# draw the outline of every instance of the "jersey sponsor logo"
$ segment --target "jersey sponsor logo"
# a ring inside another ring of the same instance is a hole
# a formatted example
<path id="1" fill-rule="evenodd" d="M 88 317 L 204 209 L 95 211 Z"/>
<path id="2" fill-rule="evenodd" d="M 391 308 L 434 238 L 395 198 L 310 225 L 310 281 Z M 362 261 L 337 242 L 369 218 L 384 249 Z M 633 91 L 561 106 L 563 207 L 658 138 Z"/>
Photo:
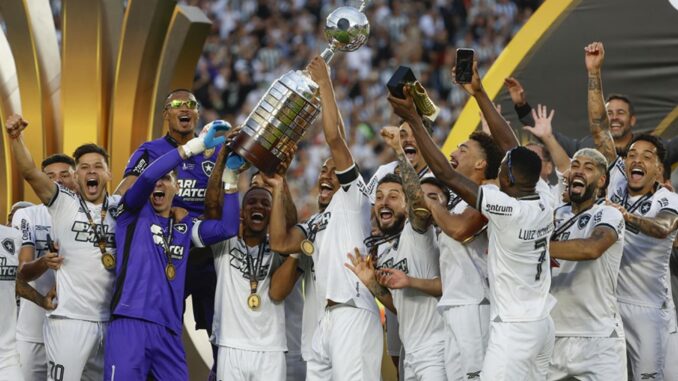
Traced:
<path id="1" fill-rule="evenodd" d="M 196 179 L 178 179 L 177 181 L 180 189 L 177 196 L 181 197 L 184 201 L 199 201 L 204 200 L 206 189 L 198 187 L 198 183 Z"/>
<path id="2" fill-rule="evenodd" d="M 409 275 L 407 260 L 406 258 L 401 260 L 396 263 L 394 258 L 390 258 L 384 262 L 379 268 L 387 268 L 400 270 Z"/>
<path id="3" fill-rule="evenodd" d="M 185 233 L 187 232 L 187 225 L 182 223 L 183 224 L 178 224 L 174 225 L 174 229 L 180 233 L 184 234 Z"/>
<path id="4" fill-rule="evenodd" d="M 591 218 L 591 216 L 587 214 L 583 214 L 578 220 L 578 227 L 580 230 L 585 228 L 587 225 Z"/>
<path id="5" fill-rule="evenodd" d="M 5 250 L 12 255 L 13 255 L 17 254 L 15 252 L 16 248 L 13 240 L 8 238 L 2 241 L 2 245 Z"/>
<path id="6" fill-rule="evenodd" d="M 96 224 L 95 228 L 98 234 L 95 233 L 88 222 L 78 221 L 74 221 L 71 230 L 75 235 L 74 239 L 78 242 L 88 242 L 93 244 L 93 246 L 98 246 L 97 235 L 101 236 L 105 236 L 107 247 L 114 248 L 115 246 L 114 234 L 109 232 L 109 226 L 107 225 Z"/>
<path id="7" fill-rule="evenodd" d="M 215 164 L 214 162 L 205 160 L 201 164 L 203 171 L 207 177 L 210 177 L 212 173 Z"/>
<path id="8" fill-rule="evenodd" d="M 593 220 L 593 224 L 595 225 L 599 224 L 602 220 L 602 211 L 599 211 L 594 215 Z"/>
<path id="9" fill-rule="evenodd" d="M 153 241 L 156 245 L 160 246 L 163 251 L 165 247 L 165 237 L 163 233 L 163 228 L 156 224 L 152 224 L 150 228 L 153 237 Z M 170 245 L 169 250 L 171 258 L 179 260 L 183 259 L 184 255 L 184 247 L 179 245 Z"/>
<path id="10" fill-rule="evenodd" d="M 137 162 L 133 168 L 131 172 L 133 174 L 138 176 L 139 175 L 145 170 L 149 163 L 148 162 L 146 157 L 142 156 Z"/>
<path id="11" fill-rule="evenodd" d="M 22 218 L 21 221 L 20 225 L 20 229 L 22 233 L 22 241 L 30 241 L 31 239 L 31 235 L 29 226 L 29 222 L 24 218 Z"/>
<path id="12" fill-rule="evenodd" d="M 192 163 L 189 163 L 185 162 L 183 163 L 182 164 L 182 170 L 188 171 L 192 171 L 195 167 L 196 166 Z"/>
<path id="13" fill-rule="evenodd" d="M 493 204 L 487 204 L 486 209 L 488 213 L 504 216 L 508 216 L 512 215 L 513 211 L 513 207 L 512 206 Z"/>
<path id="14" fill-rule="evenodd" d="M 270 260 L 266 264 L 267 258 L 271 257 L 270 246 L 266 242 L 266 246 L 261 257 L 257 256 L 257 257 L 252 256 L 250 260 L 248 260 L 248 254 L 244 252 L 240 247 L 233 247 L 229 253 L 231 257 L 230 261 L 230 265 L 241 272 L 244 278 L 249 280 L 251 275 L 259 268 L 259 271 L 256 275 L 256 279 L 260 281 L 264 280 L 267 276 L 270 265 Z M 254 268 L 250 269 L 250 264 Z M 258 263 L 263 260 L 261 264 Z"/>
<path id="15" fill-rule="evenodd" d="M 651 208 L 651 201 L 647 201 L 643 203 L 640 208 L 640 213 L 643 215 L 647 214 Z"/>
<path id="16" fill-rule="evenodd" d="M 7 265 L 7 259 L 3 257 L 0 257 L 0 281 L 14 281 L 16 278 L 17 270 L 17 266 Z"/>
<path id="17" fill-rule="evenodd" d="M 116 207 L 112 208 L 109 211 L 110 215 L 115 219 L 117 219 L 125 210 L 124 205 L 125 204 L 121 203 Z"/>
<path id="18" fill-rule="evenodd" d="M 662 198 L 658 200 L 657 199 L 658 205 L 659 203 L 660 208 L 664 208 L 668 206 L 669 204 L 669 202 L 667 198 Z"/>

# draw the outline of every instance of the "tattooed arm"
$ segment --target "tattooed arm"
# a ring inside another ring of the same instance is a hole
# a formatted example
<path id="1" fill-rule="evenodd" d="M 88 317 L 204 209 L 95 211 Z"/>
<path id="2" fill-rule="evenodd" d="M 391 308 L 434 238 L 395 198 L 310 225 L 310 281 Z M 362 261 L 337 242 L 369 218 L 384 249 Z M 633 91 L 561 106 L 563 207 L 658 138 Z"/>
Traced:
<path id="1" fill-rule="evenodd" d="M 585 47 L 585 62 L 588 73 L 588 115 L 590 130 L 597 150 L 601 152 L 607 159 L 608 163 L 612 163 L 617 157 L 614 141 L 610 131 L 610 124 L 605 105 L 602 88 L 601 69 L 604 57 L 604 48 L 602 42 L 594 42 Z"/>
<path id="2" fill-rule="evenodd" d="M 401 144 L 400 137 L 400 130 L 396 127 L 385 127 L 381 130 L 381 134 L 384 139 L 395 152 L 399 161 L 400 175 L 402 179 L 404 192 L 406 197 L 408 209 L 408 218 L 414 230 L 421 233 L 426 231 L 432 222 L 431 213 L 427 206 L 421 186 L 418 175 L 406 156 Z"/>
<path id="3" fill-rule="evenodd" d="M 357 277 L 378 300 L 386 307 L 394 313 L 397 313 L 393 303 L 392 295 L 388 289 L 380 284 L 377 280 L 376 271 L 372 262 L 372 257 L 369 255 L 363 257 L 358 248 L 354 248 L 354 255 L 348 252 L 347 256 L 350 262 L 345 263 L 345 266 L 352 271 Z"/>
<path id="4" fill-rule="evenodd" d="M 52 301 L 56 294 L 56 289 L 54 288 L 49 292 L 47 296 L 42 295 L 29 284 L 20 276 L 17 276 L 16 281 L 16 294 L 22 298 L 26 299 L 47 310 L 52 310 L 56 307 Z"/>
<path id="5" fill-rule="evenodd" d="M 637 227 L 642 233 L 655 238 L 663 239 L 668 237 L 672 232 L 678 228 L 678 215 L 672 212 L 666 211 L 661 211 L 653 218 L 647 218 L 628 213 L 629 212 L 623 213 L 626 222 Z"/>
<path id="6" fill-rule="evenodd" d="M 605 225 L 596 227 L 589 238 L 581 239 L 576 239 L 561 241 L 551 241 L 549 250 L 550 254 L 553 258 L 575 261 L 592 260 L 599 258 L 611 246 L 616 242 L 618 237 L 616 231 L 612 227 Z"/>

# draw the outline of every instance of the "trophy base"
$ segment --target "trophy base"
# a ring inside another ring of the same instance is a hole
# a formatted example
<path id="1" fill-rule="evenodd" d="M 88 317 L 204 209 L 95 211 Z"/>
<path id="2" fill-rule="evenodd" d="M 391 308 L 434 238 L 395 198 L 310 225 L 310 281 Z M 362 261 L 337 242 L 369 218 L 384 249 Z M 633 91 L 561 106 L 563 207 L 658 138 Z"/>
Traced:
<path id="1" fill-rule="evenodd" d="M 268 176 L 275 174 L 282 161 L 272 153 L 260 144 L 253 138 L 246 134 L 238 134 L 236 138 L 233 141 L 231 146 L 234 152 L 242 157 Z"/>

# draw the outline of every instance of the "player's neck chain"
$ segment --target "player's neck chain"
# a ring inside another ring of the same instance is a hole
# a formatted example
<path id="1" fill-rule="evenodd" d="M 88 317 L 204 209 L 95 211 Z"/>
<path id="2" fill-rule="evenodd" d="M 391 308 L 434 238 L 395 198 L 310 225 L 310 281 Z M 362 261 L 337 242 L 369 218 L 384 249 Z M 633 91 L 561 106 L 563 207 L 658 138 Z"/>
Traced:
<path id="1" fill-rule="evenodd" d="M 175 219 L 174 211 L 170 211 L 170 216 L 168 220 L 167 235 L 161 234 L 160 238 L 161 242 L 161 246 L 165 254 L 167 259 L 167 263 L 165 268 L 165 272 L 166 278 L 170 281 L 174 280 L 176 273 L 176 268 L 173 263 L 170 247 L 172 242 Z"/>
<path id="2" fill-rule="evenodd" d="M 249 253 L 249 249 L 244 240 L 242 243 L 246 249 L 248 276 L 250 283 L 250 294 L 247 299 L 247 305 L 253 311 L 258 309 L 261 303 L 261 299 L 257 292 L 259 283 L 258 276 L 260 272 L 263 260 L 265 248 L 267 243 L 265 238 L 258 246 L 258 252 L 256 262 L 256 267 L 255 267 L 253 258 Z"/>
<path id="3" fill-rule="evenodd" d="M 104 225 L 108 207 L 108 195 L 106 191 L 104 195 L 104 200 L 101 209 L 100 219 L 101 235 L 99 232 L 94 222 L 87 205 L 81 194 L 78 193 L 78 198 L 80 205 L 88 220 L 89 225 L 93 232 L 99 248 L 102 254 L 101 261 L 105 269 L 111 271 L 115 269 L 116 259 L 112 253 L 106 251 L 106 236 L 104 232 Z"/>

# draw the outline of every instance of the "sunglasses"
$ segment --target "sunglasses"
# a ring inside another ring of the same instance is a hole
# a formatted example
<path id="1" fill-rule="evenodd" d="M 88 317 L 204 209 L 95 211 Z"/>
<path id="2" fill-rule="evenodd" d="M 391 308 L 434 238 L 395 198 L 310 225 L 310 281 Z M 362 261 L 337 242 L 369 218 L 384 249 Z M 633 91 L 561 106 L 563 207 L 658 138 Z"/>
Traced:
<path id="1" fill-rule="evenodd" d="M 198 105 L 197 101 L 191 100 L 186 100 L 186 101 L 175 99 L 166 104 L 165 107 L 166 108 L 178 109 L 185 105 L 188 109 L 197 109 Z"/>

